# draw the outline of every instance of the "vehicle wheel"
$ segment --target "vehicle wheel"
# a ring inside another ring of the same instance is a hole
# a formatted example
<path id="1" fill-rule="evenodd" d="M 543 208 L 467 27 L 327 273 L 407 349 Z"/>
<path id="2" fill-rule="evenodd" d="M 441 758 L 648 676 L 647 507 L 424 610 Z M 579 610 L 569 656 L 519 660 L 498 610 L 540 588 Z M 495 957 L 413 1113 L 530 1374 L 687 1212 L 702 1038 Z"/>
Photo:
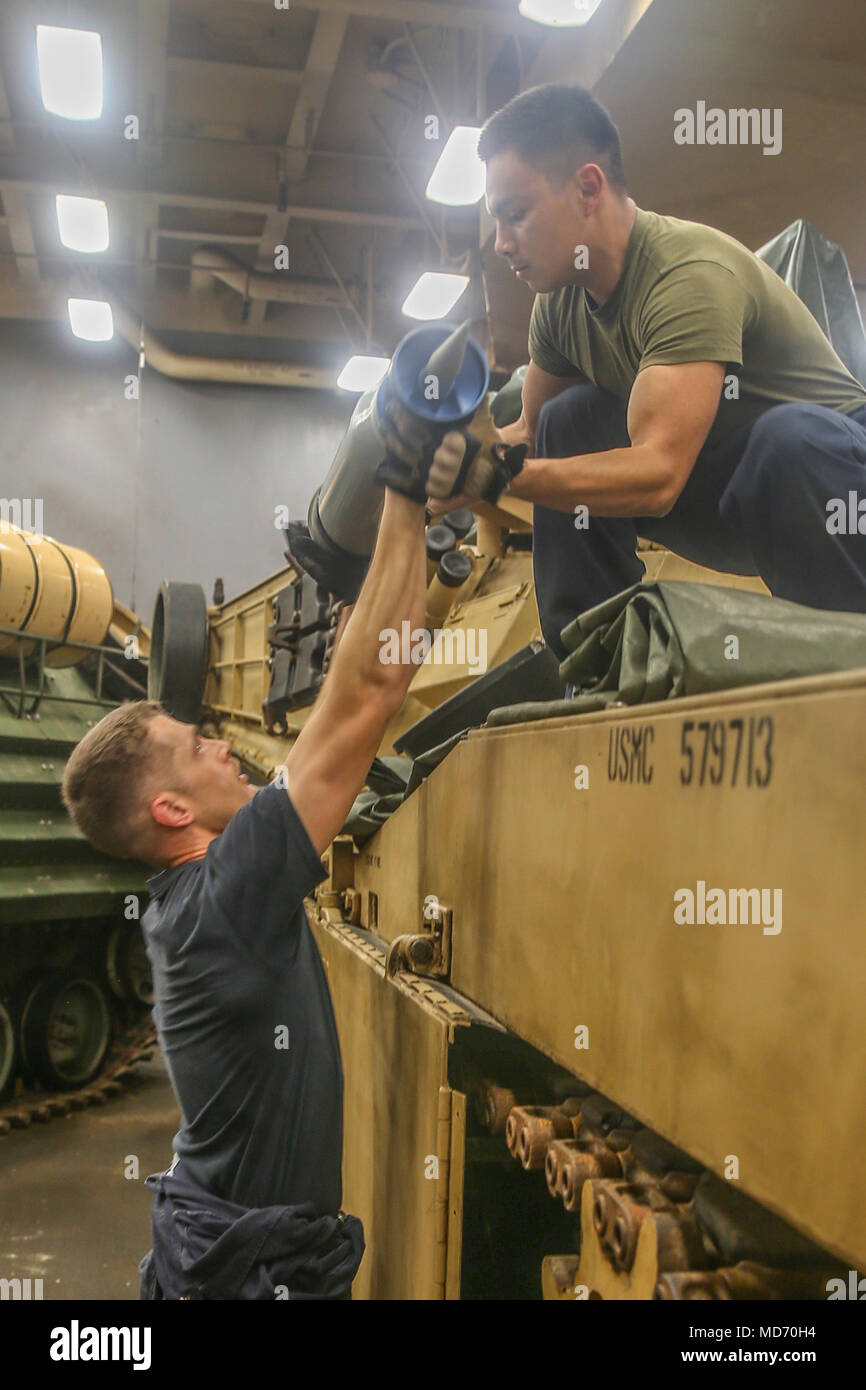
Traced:
<path id="1" fill-rule="evenodd" d="M 164 580 L 158 591 L 153 617 L 148 675 L 148 698 L 161 702 L 171 716 L 186 723 L 197 723 L 205 686 L 208 645 L 207 605 L 203 589 L 199 584 Z"/>
<path id="2" fill-rule="evenodd" d="M 152 1006 L 154 997 L 151 969 L 140 926 L 117 925 L 112 932 L 108 944 L 106 965 L 109 982 L 114 993 L 121 999 L 131 999 L 142 1005 Z"/>
<path id="3" fill-rule="evenodd" d="M 0 1098 L 4 1095 L 10 1087 L 15 1070 L 16 1056 L 15 1029 L 7 1006 L 0 1000 Z"/>
<path id="4" fill-rule="evenodd" d="M 21 1020 L 21 1045 L 23 1058 L 29 1070 L 50 1086 L 59 1088 L 80 1086 L 94 1077 L 101 1068 L 110 1042 L 111 1024 L 108 1001 L 103 987 L 90 977 L 70 972 L 45 976 L 33 987 L 25 1004 Z"/>

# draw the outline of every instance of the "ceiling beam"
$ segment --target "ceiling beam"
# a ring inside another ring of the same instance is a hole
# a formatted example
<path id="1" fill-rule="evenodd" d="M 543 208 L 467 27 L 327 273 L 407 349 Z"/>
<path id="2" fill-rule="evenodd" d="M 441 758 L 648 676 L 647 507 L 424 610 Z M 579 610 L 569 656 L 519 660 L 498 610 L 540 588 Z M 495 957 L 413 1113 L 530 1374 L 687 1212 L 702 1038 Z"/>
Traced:
<path id="1" fill-rule="evenodd" d="M 226 78 L 270 82 L 295 87 L 303 81 L 304 69 L 290 69 L 272 66 L 220 61 L 170 54 L 167 58 L 167 71 L 186 79 Z"/>
<path id="2" fill-rule="evenodd" d="M 292 218 L 283 212 L 273 211 L 266 216 L 261 236 L 257 239 L 256 268 L 261 271 L 276 269 L 274 264 L 276 247 L 287 244 L 288 231 Z M 268 310 L 268 302 L 256 300 L 250 303 L 249 319 L 253 328 L 260 328 L 265 322 Z"/>
<path id="3" fill-rule="evenodd" d="M 162 162 L 162 134 L 165 117 L 165 92 L 166 54 L 169 18 L 169 0 L 138 0 L 134 21 L 137 85 L 137 112 L 140 122 L 140 139 L 135 152 L 149 168 L 158 168 Z"/>
<path id="4" fill-rule="evenodd" d="M 496 33 L 523 35 L 538 34 L 538 25 L 518 15 L 516 4 L 512 8 L 487 8 L 477 5 L 440 2 L 433 0 L 291 0 L 291 9 L 295 12 L 300 9 L 364 16 L 395 23 L 406 22 L 440 28 L 454 28 L 472 30 L 486 29 Z M 240 3 L 268 6 L 273 16 L 276 9 L 278 19 L 279 13 L 274 0 L 240 0 Z"/>
<path id="5" fill-rule="evenodd" d="M 306 177 L 309 167 L 310 149 L 313 145 L 336 67 L 348 23 L 348 15 L 319 13 L 286 137 L 286 149 L 282 156 L 281 174 L 287 181 L 296 182 Z M 277 210 L 266 217 L 256 255 L 256 269 L 273 270 L 276 246 L 285 244 L 291 219 L 287 213 Z M 257 300 L 250 305 L 249 316 L 254 327 L 260 327 L 265 321 L 268 310 L 268 301 Z"/>
<path id="6" fill-rule="evenodd" d="M 29 213 L 27 206 L 26 194 L 19 188 L 6 183 L 0 183 L 0 192 L 2 196 L 12 250 L 16 256 L 16 268 L 23 285 L 30 287 L 38 285 L 40 279 L 38 262 Z"/>
<path id="7" fill-rule="evenodd" d="M 223 296 L 191 295 L 184 289 L 160 286 L 144 301 L 148 326 L 163 332 L 201 333 L 250 339 L 263 338 L 325 344 L 345 344 L 345 335 L 336 323 L 332 307 L 323 313 L 324 306 L 297 304 L 286 310 L 278 308 L 266 324 L 258 328 L 248 323 L 240 323 L 238 296 L 227 293 Z M 77 283 L 73 277 L 56 277 L 27 288 L 12 274 L 6 274 L 0 265 L 0 318 L 68 321 L 67 298 Z M 106 297 L 113 297 L 113 290 L 104 282 Z"/>
<path id="8" fill-rule="evenodd" d="M 140 125 L 140 139 L 134 152 L 149 175 L 161 167 L 164 149 L 162 139 L 165 120 L 165 63 L 169 18 L 169 0 L 137 0 L 132 24 L 136 54 L 136 99 Z M 158 224 L 159 206 L 152 198 L 143 196 L 133 207 L 132 227 L 137 260 L 145 262 L 137 281 L 139 292 L 149 293 L 155 284 L 156 272 L 148 253 L 150 232 Z"/>
<path id="9" fill-rule="evenodd" d="M 156 227 L 151 232 L 151 243 L 161 238 L 192 242 L 200 245 L 214 243 L 221 245 L 236 245 L 241 246 L 258 245 L 260 238 L 258 234 L 240 234 L 219 232 L 212 230 L 193 230 Z"/>
<path id="10" fill-rule="evenodd" d="M 286 139 L 287 146 L 313 146 L 336 67 L 348 23 L 348 15 L 337 13 L 320 13 L 317 18 L 303 76 Z M 289 181 L 298 181 L 306 176 L 310 155 L 293 150 L 285 154 L 285 173 Z"/>
<path id="11" fill-rule="evenodd" d="M 139 189 L 100 186 L 100 195 L 107 201 L 111 200 L 136 202 L 140 199 L 154 198 L 160 205 L 249 212 L 266 216 L 277 211 L 274 202 L 237 198 L 228 193 L 223 196 L 206 195 L 180 191 Z M 290 203 L 285 210 L 285 216 L 308 221 L 363 226 L 373 226 L 402 231 L 424 229 L 420 218 L 405 215 L 346 208 L 318 206 Z M 55 183 L 28 179 L 0 178 L 0 191 L 6 189 L 53 199 L 56 189 Z M 90 188 L 81 188 L 82 195 L 91 196 Z M 66 191 L 75 192 L 75 188 L 71 187 Z"/>
<path id="12" fill-rule="evenodd" d="M 5 156 L 13 153 L 15 137 L 14 126 L 8 101 L 3 77 L 2 68 L 0 68 L 0 156 Z"/>
<path id="13" fill-rule="evenodd" d="M 26 195 L 13 187 L 0 183 L 0 194 L 3 200 L 5 216 L 11 247 L 16 256 L 16 268 L 22 283 L 29 288 L 38 285 L 40 277 Z M 0 67 L 0 155 L 12 155 L 15 148 L 15 135 L 2 72 Z"/>

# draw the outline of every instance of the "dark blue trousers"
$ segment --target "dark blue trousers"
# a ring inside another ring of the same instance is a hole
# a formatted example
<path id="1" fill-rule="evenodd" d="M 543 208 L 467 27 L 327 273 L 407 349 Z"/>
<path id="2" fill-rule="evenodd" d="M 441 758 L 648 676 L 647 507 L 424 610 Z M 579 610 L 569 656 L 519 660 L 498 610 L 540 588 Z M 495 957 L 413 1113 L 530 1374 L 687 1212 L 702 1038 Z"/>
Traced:
<path id="1" fill-rule="evenodd" d="M 770 409 L 717 445 L 703 449 L 678 500 L 667 516 L 624 518 L 589 517 L 587 529 L 576 529 L 574 514 L 535 505 L 533 549 L 536 591 L 544 639 L 561 660 L 566 654 L 559 634 L 578 614 L 639 581 L 645 571 L 635 552 L 637 535 L 662 543 L 691 561 L 733 574 L 759 574 L 774 595 L 812 607 L 866 613 L 866 534 L 830 534 L 827 503 L 854 493 L 866 500 L 866 405 L 850 416 L 812 403 L 784 403 Z M 629 446 L 626 403 L 595 386 L 578 384 L 543 405 L 537 427 L 536 456 L 565 457 Z"/>

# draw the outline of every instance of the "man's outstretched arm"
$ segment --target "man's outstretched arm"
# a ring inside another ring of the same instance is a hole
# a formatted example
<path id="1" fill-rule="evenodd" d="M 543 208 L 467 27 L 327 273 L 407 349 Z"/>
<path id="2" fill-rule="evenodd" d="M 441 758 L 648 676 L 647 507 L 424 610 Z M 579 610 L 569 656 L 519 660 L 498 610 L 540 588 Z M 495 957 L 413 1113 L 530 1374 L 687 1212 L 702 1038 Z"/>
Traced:
<path id="1" fill-rule="evenodd" d="M 670 511 L 689 477 L 718 411 L 726 367 L 720 362 L 691 362 L 677 365 L 651 365 L 638 374 L 629 401 L 628 428 L 632 446 L 595 453 L 581 453 L 576 447 L 575 456 L 551 459 L 539 458 L 529 459 L 509 487 L 508 494 L 557 510 L 571 511 L 577 503 L 586 505 L 591 516 L 663 516 Z"/>
<path id="2" fill-rule="evenodd" d="M 383 662 L 383 632 L 390 629 L 400 635 L 402 622 L 408 621 L 411 630 L 423 627 L 426 591 L 423 505 L 387 488 L 377 544 L 362 589 L 344 629 L 320 695 L 310 717 L 285 761 L 289 795 L 314 847 L 321 854 L 340 829 L 364 781 L 390 719 L 402 703 L 416 666 Z"/>

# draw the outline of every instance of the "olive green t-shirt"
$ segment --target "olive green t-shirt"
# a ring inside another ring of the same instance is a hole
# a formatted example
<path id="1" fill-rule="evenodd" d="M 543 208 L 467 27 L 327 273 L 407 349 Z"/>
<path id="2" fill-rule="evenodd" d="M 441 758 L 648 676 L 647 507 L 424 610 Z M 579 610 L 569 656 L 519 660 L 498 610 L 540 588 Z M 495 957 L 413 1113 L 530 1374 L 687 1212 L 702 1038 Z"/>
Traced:
<path id="1" fill-rule="evenodd" d="M 772 406 L 787 401 L 810 401 L 847 413 L 866 405 L 866 391 L 845 367 L 812 314 L 775 271 L 731 237 L 711 227 L 638 209 L 622 274 L 611 296 L 599 307 L 581 286 L 572 285 L 535 297 L 529 329 L 529 357 L 545 372 L 561 376 L 583 375 L 592 383 L 627 401 L 638 373 L 649 365 L 712 361 L 726 364 L 726 383 L 707 443 L 710 447 Z"/>

